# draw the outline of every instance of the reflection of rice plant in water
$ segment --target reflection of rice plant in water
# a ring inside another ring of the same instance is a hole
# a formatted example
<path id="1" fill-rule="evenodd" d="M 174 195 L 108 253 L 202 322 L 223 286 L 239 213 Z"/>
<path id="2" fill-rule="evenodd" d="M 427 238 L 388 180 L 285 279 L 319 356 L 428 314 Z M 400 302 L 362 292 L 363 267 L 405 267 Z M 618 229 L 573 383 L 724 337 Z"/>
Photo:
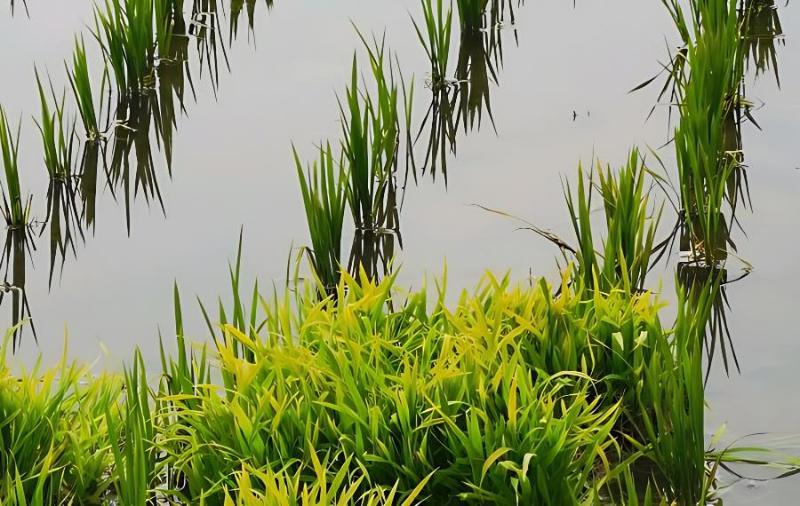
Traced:
<path id="1" fill-rule="evenodd" d="M 10 0 L 10 4 L 11 14 L 13 16 L 15 12 L 15 7 L 16 1 L 14 0 Z M 27 0 L 22 0 L 22 4 L 25 10 L 26 15 L 30 16 L 29 15 L 29 13 L 27 4 Z"/>
<path id="2" fill-rule="evenodd" d="M 195 0 L 192 7 L 191 19 L 189 34 L 196 38 L 196 45 L 200 60 L 201 75 L 204 70 L 208 73 L 213 88 L 216 93 L 219 81 L 219 53 L 221 52 L 226 67 L 230 70 L 227 54 L 223 39 L 220 38 L 221 28 L 220 16 L 221 10 L 216 0 Z"/>
<path id="3" fill-rule="evenodd" d="M 254 35 L 254 22 L 256 5 L 260 0 L 231 0 L 229 20 L 229 44 L 232 44 L 234 39 L 238 36 L 239 24 L 242 11 L 246 5 L 246 12 L 248 28 L 248 38 Z M 266 0 L 266 6 L 268 10 L 273 8 L 273 0 Z"/>
<path id="4" fill-rule="evenodd" d="M 785 45 L 782 26 L 779 12 L 774 0 L 745 0 L 742 5 L 739 14 L 742 19 L 742 41 L 745 46 L 744 54 L 747 59 L 747 65 L 754 65 L 756 77 L 772 69 L 777 83 L 780 87 L 780 81 L 776 45 Z"/>
<path id="5" fill-rule="evenodd" d="M 153 95 L 148 94 L 128 98 L 122 97 L 117 105 L 117 125 L 114 130 L 112 154 L 109 166 L 109 182 L 116 198 L 120 193 L 125 205 L 128 234 L 131 228 L 131 209 L 134 198 L 141 192 L 148 204 L 156 199 L 164 212 L 164 205 L 161 195 L 156 167 L 153 157 L 150 135 L 151 120 L 157 108 Z M 132 152 L 134 160 L 130 161 Z"/>
<path id="6" fill-rule="evenodd" d="M 37 70 L 36 78 L 40 101 L 41 113 L 37 125 L 41 134 L 44 156 L 44 163 L 49 175 L 49 184 L 47 196 L 47 213 L 40 234 L 44 233 L 48 226 L 50 231 L 50 267 L 49 284 L 52 285 L 56 257 L 60 255 L 62 270 L 69 250 L 75 255 L 75 242 L 76 236 L 84 237 L 81 222 L 81 214 L 78 208 L 78 194 L 75 185 L 76 176 L 73 172 L 74 159 L 77 143 L 74 123 L 68 124 L 64 116 L 64 94 L 59 101 L 51 82 L 50 89 L 54 109 L 52 110 Z"/>

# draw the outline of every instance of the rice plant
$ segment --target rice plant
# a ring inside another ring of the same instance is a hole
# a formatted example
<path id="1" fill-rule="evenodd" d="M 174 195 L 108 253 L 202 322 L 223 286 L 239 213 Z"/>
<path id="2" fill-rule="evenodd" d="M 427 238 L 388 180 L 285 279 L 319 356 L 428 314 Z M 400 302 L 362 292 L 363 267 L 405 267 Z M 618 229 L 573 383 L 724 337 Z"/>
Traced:
<path id="1" fill-rule="evenodd" d="M 172 30 L 172 17 L 175 11 L 175 0 L 106 0 L 103 6 L 95 6 L 95 28 L 94 35 L 101 47 L 106 61 L 113 73 L 117 90 L 121 94 L 125 95 L 138 92 L 152 87 L 155 79 L 154 72 L 160 57 L 169 54 Z"/>
<path id="2" fill-rule="evenodd" d="M 726 119 L 737 104 L 738 90 L 743 74 L 743 60 L 739 38 L 739 25 L 735 1 L 716 0 L 698 5 L 692 3 L 693 13 L 697 20 L 694 41 L 687 45 L 686 67 L 689 77 L 684 76 L 679 88 L 679 109 L 681 116 L 674 137 L 684 218 L 686 224 L 689 244 L 694 257 L 712 263 L 726 258 L 730 224 L 724 213 L 726 202 L 734 209 L 738 193 L 729 191 L 729 183 L 741 167 L 737 152 L 730 152 L 726 137 Z M 676 4 L 671 9 L 681 9 Z"/>
<path id="3" fill-rule="evenodd" d="M 343 222 L 347 204 L 347 179 L 341 156 L 339 160 L 335 160 L 329 142 L 325 147 L 319 146 L 319 159 L 304 172 L 302 163 L 295 149 L 294 156 L 312 247 L 307 251 L 313 271 L 324 293 L 332 294 L 338 284 L 342 263 L 342 236 Z"/>
<path id="4" fill-rule="evenodd" d="M 124 406 L 114 405 L 107 407 L 106 417 L 110 444 L 114 462 L 113 484 L 116 497 L 123 504 L 144 506 L 150 503 L 151 489 L 155 485 L 157 460 L 155 443 L 156 431 L 150 400 L 151 396 L 145 373 L 144 364 L 141 354 L 138 350 L 134 355 L 133 367 L 124 372 L 126 396 Z"/>
<path id="5" fill-rule="evenodd" d="M 656 235 L 658 231 L 664 204 L 651 202 L 652 190 L 659 185 L 661 178 L 647 167 L 644 158 L 636 148 L 629 152 L 627 163 L 616 172 L 598 162 L 587 177 L 579 164 L 576 190 L 567 182 L 565 186 L 565 197 L 575 238 L 574 245 L 551 233 L 527 222 L 525 227 L 557 245 L 567 262 L 575 261 L 576 267 L 574 275 L 582 281 L 583 287 L 605 291 L 621 289 L 631 293 L 644 290 L 647 274 L 656 262 L 663 256 L 670 244 L 670 238 L 656 242 Z M 602 201 L 605 235 L 601 242 L 596 240 L 597 228 L 592 222 L 593 199 L 596 193 Z M 493 212 L 508 216 L 504 213 L 488 209 Z"/>
<path id="6" fill-rule="evenodd" d="M 18 159 L 20 128 L 19 126 L 15 136 L 9 123 L 4 109 L 0 105 L 0 149 L 2 156 L 5 183 L 3 187 L 3 201 L 2 214 L 8 227 L 21 228 L 30 223 L 31 200 L 23 197 L 20 183 Z"/>
<path id="7" fill-rule="evenodd" d="M 401 122 L 400 114 L 404 107 L 400 102 L 398 85 L 395 81 L 392 64 L 386 55 L 385 44 L 374 39 L 371 44 L 359 33 L 368 54 L 375 93 L 359 86 L 358 60 L 354 54 L 352 66 L 350 86 L 346 88 L 345 103 L 339 102 L 342 125 L 342 138 L 341 145 L 348 179 L 347 196 L 350 209 L 357 231 L 389 229 L 396 229 L 399 221 L 396 193 L 396 174 L 399 158 Z"/>
<path id="8" fill-rule="evenodd" d="M 31 316 L 30 309 L 25 288 L 27 257 L 35 246 L 30 233 L 32 197 L 24 198 L 21 189 L 18 160 L 20 127 L 15 136 L 10 126 L 4 109 L 0 105 L 0 152 L 2 156 L 5 184 L 0 183 L 3 201 L 0 211 L 6 223 L 7 231 L 0 264 L 0 268 L 4 273 L 4 279 L 0 295 L 0 304 L 9 292 L 12 300 L 12 309 L 11 320 L 14 327 L 12 342 L 14 350 L 18 346 L 22 329 L 19 324 Z M 31 328 L 35 339 L 36 337 L 35 328 L 31 322 Z M 9 281 L 9 270 L 11 274 Z"/>
<path id="9" fill-rule="evenodd" d="M 103 411 L 118 402 L 121 384 L 114 375 L 92 375 L 85 367 L 68 363 L 65 350 L 62 360 L 51 369 L 44 369 L 38 360 L 30 371 L 13 372 L 7 360 L 14 329 L 7 332 L 0 350 L 0 414 L 4 421 L 0 433 L 0 496 L 5 504 L 18 505 L 37 505 L 79 502 L 99 502 L 112 488 L 108 473 L 112 459 L 108 428 Z"/>
<path id="10" fill-rule="evenodd" d="M 443 0 L 425 0 L 421 0 L 424 22 L 421 27 L 412 16 L 412 21 L 418 37 L 425 51 L 431 66 L 430 87 L 435 90 L 449 85 L 448 74 L 448 63 L 450 51 L 452 31 L 452 2 L 445 12 Z"/>
<path id="11" fill-rule="evenodd" d="M 103 114 L 105 90 L 109 73 L 104 69 L 98 94 L 100 100 L 97 106 L 94 94 L 83 39 L 76 37 L 71 67 L 65 65 L 73 94 L 85 131 L 86 141 L 91 142 L 99 140 L 102 136 L 99 118 Z"/>

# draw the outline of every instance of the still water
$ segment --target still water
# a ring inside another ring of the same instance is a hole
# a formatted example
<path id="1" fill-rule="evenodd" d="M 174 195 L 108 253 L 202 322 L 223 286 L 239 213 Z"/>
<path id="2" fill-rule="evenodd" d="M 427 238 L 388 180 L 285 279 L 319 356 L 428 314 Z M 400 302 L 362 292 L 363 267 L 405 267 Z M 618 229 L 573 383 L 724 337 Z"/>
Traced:
<path id="1" fill-rule="evenodd" d="M 309 243 L 291 148 L 293 142 L 304 159 L 313 158 L 315 144 L 340 137 L 336 93 L 344 93 L 354 52 L 362 49 L 352 25 L 382 37 L 396 54 L 406 80 L 415 82 L 415 122 L 421 121 L 430 102 L 429 65 L 409 17 L 419 9 L 414 0 L 311 1 L 281 3 L 247 2 L 233 33 L 230 7 L 220 19 L 216 80 L 192 38 L 188 48 L 194 94 L 186 83 L 183 112 L 177 105 L 170 176 L 162 147 L 153 144 L 153 169 L 163 205 L 140 190 L 126 215 L 125 197 L 99 177 L 95 225 L 74 236 L 75 252 L 57 259 L 52 284 L 48 283 L 50 257 L 49 230 L 35 240 L 36 249 L 28 262 L 26 290 L 40 346 L 26 332 L 18 360 L 29 360 L 41 351 L 48 362 L 60 355 L 64 332 L 68 332 L 71 357 L 98 361 L 98 367 L 117 367 L 137 345 L 155 363 L 158 328 L 168 335 L 172 324 L 172 283 L 178 281 L 187 304 L 194 295 L 209 303 L 228 291 L 227 263 L 234 257 L 240 229 L 244 228 L 244 278 L 283 285 L 291 249 Z M 456 155 L 448 155 L 448 179 L 426 177 L 408 185 L 401 216 L 403 248 L 398 255 L 401 286 L 419 286 L 425 276 L 438 276 L 446 262 L 451 291 L 473 286 L 484 271 L 510 272 L 517 280 L 533 274 L 554 276 L 556 251 L 546 240 L 517 228 L 514 222 L 478 208 L 475 203 L 509 212 L 566 237 L 571 237 L 562 191 L 562 181 L 575 179 L 577 164 L 596 158 L 618 166 L 633 146 L 659 148 L 670 138 L 666 105 L 661 105 L 646 119 L 657 98 L 657 87 L 628 94 L 630 89 L 655 74 L 679 40 L 665 8 L 656 0 L 540 0 L 515 8 L 515 24 L 502 29 L 503 55 L 488 97 L 491 108 L 470 131 L 459 130 Z M 794 311 L 800 294 L 797 232 L 800 226 L 800 157 L 795 144 L 800 136 L 800 13 L 796 5 L 777 6 L 785 37 L 777 47 L 781 87 L 770 72 L 747 80 L 747 97 L 759 106 L 755 114 L 761 129 L 745 123 L 743 140 L 753 207 L 738 214 L 743 229 L 733 231 L 738 255 L 753 267 L 751 275 L 728 287 L 728 322 L 742 371 L 727 375 L 716 366 L 707 387 L 707 431 L 727 423 L 727 439 L 765 430 L 776 435 L 800 433 L 800 399 L 794 386 L 800 345 Z M 39 110 L 33 67 L 49 71 L 57 90 L 67 84 L 63 61 L 70 58 L 75 34 L 84 34 L 94 70 L 100 66 L 89 28 L 94 25 L 91 2 L 76 0 L 29 0 L 29 18 L 17 2 L 14 16 L 0 14 L 0 46 L 4 57 L 0 99 L 11 119 L 22 118 L 21 163 L 23 191 L 34 194 L 34 218 L 46 219 L 48 176 L 42 162 L 39 136 L 32 118 Z M 792 478 L 769 482 L 741 481 L 725 495 L 725 504 L 793 504 L 800 482 Z M 666 298 L 671 296 L 677 255 L 659 270 Z M 198 311 L 189 331 L 199 340 L 207 335 Z M 674 157 L 667 146 L 659 151 L 669 169 L 674 171 Z M 252 30 L 247 20 L 247 6 L 252 6 Z M 7 301 L 0 310 L 9 323 Z"/>

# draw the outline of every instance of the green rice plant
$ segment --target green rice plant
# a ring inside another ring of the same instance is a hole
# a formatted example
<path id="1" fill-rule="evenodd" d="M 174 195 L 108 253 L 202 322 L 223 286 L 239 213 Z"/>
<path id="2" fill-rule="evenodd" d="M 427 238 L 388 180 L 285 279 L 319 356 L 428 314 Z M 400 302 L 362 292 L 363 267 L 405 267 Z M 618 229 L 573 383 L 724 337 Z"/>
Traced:
<path id="1" fill-rule="evenodd" d="M 477 31 L 484 27 L 484 16 L 490 0 L 457 0 L 459 19 L 462 32 Z"/>
<path id="2" fill-rule="evenodd" d="M 412 21 L 418 37 L 425 51 L 431 66 L 431 89 L 436 90 L 449 85 L 447 74 L 448 63 L 450 51 L 452 30 L 452 2 L 445 13 L 443 0 L 427 0 L 421 0 L 424 24 L 422 28 L 412 16 Z"/>
<path id="3" fill-rule="evenodd" d="M 152 87 L 155 78 L 154 71 L 159 56 L 168 55 L 171 38 L 173 7 L 174 2 L 170 0 L 106 0 L 104 6 L 95 6 L 95 30 L 94 35 L 100 44 L 107 63 L 113 71 L 118 93 L 125 95 L 138 92 L 143 89 Z"/>
<path id="4" fill-rule="evenodd" d="M 100 102 L 96 106 L 83 38 L 76 38 L 71 68 L 65 64 L 73 95 L 84 127 L 87 141 L 91 142 L 99 140 L 102 135 L 98 117 L 102 115 L 104 104 L 103 99 L 108 77 L 107 69 L 104 70 L 99 91 Z"/>
<path id="5" fill-rule="evenodd" d="M 113 477 L 114 489 L 117 497 L 121 504 L 143 506 L 150 503 L 150 490 L 154 487 L 157 472 L 156 437 L 155 419 L 150 406 L 150 389 L 147 382 L 143 359 L 138 349 L 134 355 L 133 367 L 125 370 L 125 402 L 123 406 L 114 405 L 107 407 L 106 417 L 108 426 L 110 444 L 114 459 Z"/>
<path id="6" fill-rule="evenodd" d="M 687 46 L 687 68 L 689 75 L 680 87 L 680 121 L 674 136 L 682 201 L 691 249 L 695 256 L 711 263 L 725 258 L 729 227 L 723 212 L 726 199 L 731 205 L 736 196 L 729 193 L 728 184 L 738 167 L 737 155 L 727 150 L 724 125 L 736 98 L 742 77 L 742 57 L 739 39 L 739 25 L 735 2 L 724 0 L 715 0 L 698 6 L 700 20 L 694 42 Z"/>
<path id="7" fill-rule="evenodd" d="M 2 213 L 8 227 L 22 228 L 30 222 L 31 198 L 25 200 L 22 194 L 19 176 L 18 158 L 20 127 L 17 128 L 17 132 L 15 137 L 10 126 L 4 109 L 0 105 L 0 150 L 2 157 L 5 180 L 3 187 L 3 202 Z"/>
<path id="8" fill-rule="evenodd" d="M 708 488 L 705 464 L 704 417 L 705 407 L 701 344 L 706 323 L 710 313 L 716 287 L 712 284 L 701 288 L 704 292 L 693 297 L 692 306 L 687 303 L 687 295 L 679 290 L 678 312 L 672 341 L 660 340 L 658 353 L 654 353 L 642 372 L 642 381 L 636 388 L 637 403 L 640 407 L 641 422 L 640 426 L 648 446 L 642 450 L 658 467 L 666 483 L 661 492 L 664 496 L 681 504 L 699 504 L 704 501 Z"/>
<path id="9" fill-rule="evenodd" d="M 338 284 L 342 261 L 341 257 L 343 221 L 347 204 L 347 176 L 344 170 L 341 157 L 338 161 L 334 160 L 330 143 L 325 148 L 319 147 L 319 161 L 310 166 L 304 172 L 297 150 L 293 151 L 312 247 L 307 251 L 314 275 L 319 283 L 323 293 L 332 294 Z"/>
<path id="10" fill-rule="evenodd" d="M 578 183 L 575 195 L 567 182 L 565 191 L 567 204 L 577 243 L 574 249 L 578 276 L 582 278 L 584 285 L 605 291 L 618 287 L 630 292 L 643 290 L 647 274 L 655 261 L 661 256 L 668 245 L 667 241 L 656 243 L 655 238 L 664 205 L 650 206 L 650 192 L 654 182 L 647 183 L 648 176 L 654 180 L 659 178 L 648 169 L 638 150 L 634 149 L 630 152 L 627 163 L 615 175 L 608 166 L 605 170 L 598 162 L 596 173 L 599 180 L 596 189 L 603 201 L 606 235 L 600 248 L 596 246 L 594 237 L 595 233 L 591 220 L 592 199 L 595 188 L 591 175 L 586 183 L 582 167 L 578 171 Z"/>
<path id="11" fill-rule="evenodd" d="M 357 230 L 378 230 L 396 225 L 399 221 L 397 205 L 395 176 L 399 157 L 400 119 L 399 91 L 391 69 L 391 63 L 386 60 L 385 45 L 374 40 L 371 46 L 359 32 L 368 53 L 371 72 L 375 86 L 375 95 L 359 88 L 357 57 L 353 58 L 350 86 L 346 90 L 345 103 L 339 102 L 343 130 L 342 149 L 345 165 L 345 170 L 349 177 L 347 193 L 349 206 Z"/>
<path id="12" fill-rule="evenodd" d="M 7 332 L 0 351 L 0 411 L 3 421 L 0 431 L 0 496 L 5 504 L 32 505 L 64 504 L 89 501 L 99 502 L 109 489 L 110 483 L 106 476 L 111 458 L 107 428 L 98 411 L 105 408 L 105 403 L 114 404 L 119 399 L 120 385 L 114 376 L 92 377 L 86 369 L 67 362 L 65 353 L 61 361 L 51 369 L 43 370 L 38 360 L 30 371 L 13 374 L 7 362 L 8 348 L 14 333 L 13 328 Z"/>

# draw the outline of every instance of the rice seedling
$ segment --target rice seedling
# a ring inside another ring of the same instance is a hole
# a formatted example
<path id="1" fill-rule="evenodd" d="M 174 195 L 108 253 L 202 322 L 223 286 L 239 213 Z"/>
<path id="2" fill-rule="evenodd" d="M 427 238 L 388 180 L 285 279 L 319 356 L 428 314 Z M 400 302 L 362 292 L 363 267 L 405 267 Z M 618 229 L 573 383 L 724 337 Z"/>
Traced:
<path id="1" fill-rule="evenodd" d="M 574 194 L 571 184 L 565 183 L 565 197 L 576 241 L 575 247 L 555 235 L 530 224 L 526 228 L 542 236 L 557 245 L 568 262 L 573 255 L 576 265 L 575 276 L 580 279 L 586 288 L 607 291 L 619 288 L 630 293 L 643 291 L 647 274 L 655 263 L 662 257 L 670 243 L 669 238 L 657 243 L 655 238 L 661 219 L 663 204 L 651 204 L 651 191 L 661 179 L 646 166 L 644 158 L 636 148 L 630 151 L 626 164 L 615 174 L 610 167 L 604 168 L 599 162 L 586 178 L 583 167 L 579 165 L 577 187 Z M 593 197 L 596 191 L 602 200 L 604 215 L 605 237 L 599 245 L 595 239 L 597 231 L 591 220 Z"/>
<path id="2" fill-rule="evenodd" d="M 157 460 L 155 445 L 156 429 L 150 406 L 150 390 L 146 380 L 144 364 L 141 354 L 137 349 L 132 368 L 125 371 L 125 406 L 113 405 L 107 408 L 106 416 L 108 427 L 109 439 L 114 462 L 113 484 L 116 497 L 122 504 L 139 505 L 144 506 L 150 503 L 151 489 L 155 484 Z M 116 407 L 120 412 L 112 412 Z"/>
<path id="3" fill-rule="evenodd" d="M 747 101 L 743 97 L 743 80 L 746 51 L 742 35 L 744 24 L 738 15 L 735 0 L 693 1 L 688 3 L 688 11 L 676 0 L 664 0 L 665 4 L 684 44 L 664 67 L 667 79 L 659 95 L 659 100 L 670 90 L 670 101 L 680 113 L 680 120 L 673 137 L 676 149 L 683 222 L 682 248 L 695 259 L 712 264 L 726 259 L 728 246 L 735 247 L 728 232 L 735 221 L 736 204 L 747 197 L 747 181 L 742 153 L 741 124 L 744 117 L 753 121 Z M 655 76 L 633 89 L 641 89 L 655 80 Z"/>
<path id="4" fill-rule="evenodd" d="M 73 94 L 84 127 L 87 142 L 94 142 L 99 140 L 102 136 L 99 119 L 103 115 L 105 90 L 107 84 L 108 74 L 104 68 L 99 91 L 100 102 L 96 106 L 87 60 L 84 41 L 76 37 L 71 68 L 65 65 Z"/>
<path id="5" fill-rule="evenodd" d="M 2 156 L 5 184 L 1 184 L 3 201 L 1 210 L 7 229 L 2 258 L 0 256 L 0 270 L 4 270 L 4 281 L 0 295 L 0 303 L 10 291 L 12 300 L 13 348 L 16 349 L 21 333 L 19 323 L 30 317 L 30 309 L 25 288 L 26 256 L 34 246 L 30 233 L 32 197 L 24 198 L 21 189 L 18 160 L 20 128 L 19 126 L 15 137 L 10 126 L 4 109 L 0 105 L 0 151 Z M 31 324 L 34 338 L 36 338 L 35 327 Z M 9 269 L 11 269 L 11 282 L 9 282 Z"/>
<path id="6" fill-rule="evenodd" d="M 151 82 L 155 59 L 156 42 L 152 27 L 154 8 L 152 0 L 107 0 L 102 8 L 99 4 L 95 9 L 95 19 L 96 29 L 94 35 L 100 44 L 107 63 L 112 69 L 118 91 L 123 94 L 139 90 Z"/>
<path id="7" fill-rule="evenodd" d="M 420 42 L 424 49 L 431 65 L 430 87 L 435 90 L 449 85 L 448 75 L 448 63 L 450 51 L 452 30 L 452 2 L 445 13 L 443 0 L 427 0 L 421 0 L 424 21 L 422 28 L 412 16 L 412 22 Z"/>
<path id="8" fill-rule="evenodd" d="M 313 271 L 324 293 L 332 294 L 338 284 L 342 264 L 341 249 L 343 222 L 347 204 L 347 176 L 344 170 L 341 155 L 338 161 L 334 159 L 330 143 L 324 147 L 320 146 L 319 159 L 304 172 L 299 156 L 294 149 L 294 155 L 312 247 L 307 251 Z"/>
<path id="9" fill-rule="evenodd" d="M 107 425 L 100 412 L 119 398 L 121 385 L 115 376 L 93 376 L 84 368 L 67 362 L 65 352 L 61 361 L 53 368 L 44 370 L 38 361 L 31 370 L 13 374 L 7 362 L 9 344 L 13 339 L 14 329 L 7 332 L 0 350 L 0 413 L 4 421 L 0 431 L 0 470 L 4 478 L 0 482 L 0 496 L 5 504 L 18 505 L 39 505 L 78 502 L 100 502 L 112 486 L 107 474 L 111 460 Z"/>
<path id="10" fill-rule="evenodd" d="M 348 181 L 347 194 L 348 202 L 357 231 L 374 231 L 396 227 L 399 222 L 395 178 L 399 157 L 400 131 L 400 117 L 399 88 L 395 81 L 391 62 L 386 60 L 385 44 L 373 39 L 372 45 L 359 33 L 368 54 L 375 90 L 374 96 L 366 89 L 359 89 L 358 63 L 355 54 L 353 60 L 350 86 L 346 88 L 345 103 L 339 102 L 343 133 L 341 144 Z"/>
<path id="11" fill-rule="evenodd" d="M 706 322 L 710 313 L 715 288 L 712 284 L 710 290 L 703 290 L 703 294 L 694 297 L 691 308 L 684 293 L 679 292 L 678 312 L 672 342 L 661 341 L 663 349 L 653 354 L 642 374 L 642 381 L 636 389 L 637 402 L 641 410 L 641 430 L 649 443 L 644 453 L 655 462 L 667 484 L 662 493 L 668 498 L 682 504 L 700 504 L 704 502 L 708 487 L 705 463 L 704 418 L 704 401 L 702 367 L 701 342 Z"/>
<path id="12" fill-rule="evenodd" d="M 22 194 L 19 177 L 18 155 L 19 145 L 20 128 L 19 126 L 15 137 L 9 123 L 4 109 L 0 105 L 0 149 L 2 157 L 5 180 L 3 187 L 3 202 L 2 213 L 8 227 L 25 227 L 30 221 L 31 200 L 25 200 Z"/>

